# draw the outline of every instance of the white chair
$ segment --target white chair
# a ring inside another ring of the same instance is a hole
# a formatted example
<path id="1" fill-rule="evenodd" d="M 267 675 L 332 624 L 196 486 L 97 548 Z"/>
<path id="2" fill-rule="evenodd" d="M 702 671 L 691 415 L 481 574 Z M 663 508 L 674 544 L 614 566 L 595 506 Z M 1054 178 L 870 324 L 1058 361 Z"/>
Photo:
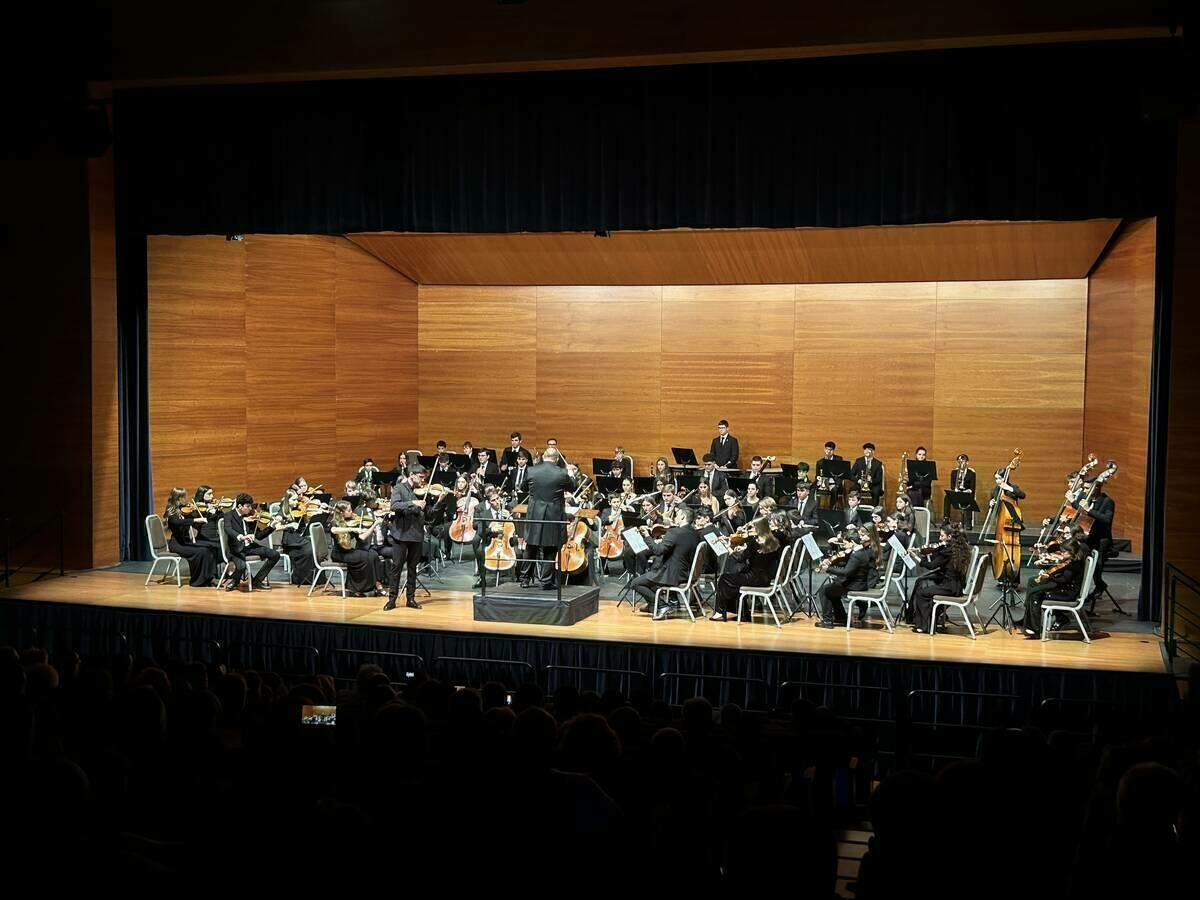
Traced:
<path id="1" fill-rule="evenodd" d="M 811 617 L 816 611 L 815 603 L 812 595 L 808 590 L 804 582 L 805 561 L 809 563 L 810 569 L 814 562 L 809 558 L 808 548 L 803 544 L 798 542 L 793 545 L 793 563 L 791 567 L 791 574 L 788 580 L 788 588 L 796 602 L 796 609 L 804 607 L 803 612 Z"/>
<path id="2" fill-rule="evenodd" d="M 1093 550 L 1085 563 L 1084 573 L 1078 594 L 1074 599 L 1061 601 L 1048 599 L 1042 602 L 1042 617 L 1041 640 L 1048 641 L 1054 612 L 1071 612 L 1077 622 L 1078 628 L 1085 642 L 1091 643 L 1091 639 L 1080 613 L 1093 588 L 1094 573 L 1098 562 L 1098 551 Z"/>
<path id="3" fill-rule="evenodd" d="M 878 586 L 868 591 L 847 593 L 843 599 L 843 603 L 846 609 L 846 628 L 851 629 L 853 621 L 853 604 L 859 602 L 867 603 L 868 607 L 875 607 L 880 611 L 886 627 L 889 632 L 893 632 L 894 628 L 891 613 L 887 603 L 887 596 L 893 583 L 893 571 L 896 561 L 896 551 L 891 549 L 882 568 L 883 575 Z"/>
<path id="4" fill-rule="evenodd" d="M 755 602 L 761 602 L 769 610 L 778 629 L 782 627 L 771 598 L 777 597 L 783 589 L 783 582 L 784 574 L 787 570 L 792 547 L 788 546 L 782 550 L 774 579 L 770 585 L 764 586 L 747 586 L 740 589 L 738 603 L 737 621 L 740 623 L 742 619 L 743 602 L 749 598 L 749 618 L 753 619 Z"/>
<path id="5" fill-rule="evenodd" d="M 282 567 L 285 573 L 290 577 L 292 569 L 291 559 L 283 549 L 282 544 L 282 540 L 283 530 L 276 528 L 268 537 L 268 546 L 275 550 L 279 551 Z M 273 517 L 278 515 L 281 508 L 281 503 L 278 501 L 269 504 L 269 514 Z"/>
<path id="6" fill-rule="evenodd" d="M 662 586 L 657 588 L 655 592 L 652 616 L 657 620 L 660 598 L 666 603 L 672 595 L 676 595 L 693 622 L 695 618 L 691 608 L 691 602 L 695 600 L 703 615 L 703 605 L 695 591 L 698 579 L 698 575 L 707 545 L 701 542 L 694 553 L 686 582 L 680 586 Z"/>
<path id="7" fill-rule="evenodd" d="M 225 581 L 234 575 L 236 571 L 230 569 L 231 554 L 230 554 L 227 536 L 224 527 L 218 527 L 218 533 L 224 568 L 223 572 L 217 584 L 218 589 L 223 587 Z M 248 555 L 243 558 L 246 564 L 248 591 L 253 592 L 253 584 L 256 566 L 261 569 L 263 562 L 262 558 L 256 555 Z"/>
<path id="8" fill-rule="evenodd" d="M 983 624 L 977 605 L 977 601 L 984 584 L 986 571 L 984 564 L 990 560 L 986 555 L 981 554 L 978 546 L 973 546 L 964 584 L 963 596 L 955 597 L 948 595 L 934 595 L 931 613 L 931 636 L 937 632 L 936 625 L 939 607 L 956 608 L 961 611 L 971 639 L 977 639 L 968 610 L 973 608 L 982 630 Z"/>
<path id="9" fill-rule="evenodd" d="M 792 544 L 787 569 L 782 576 L 779 594 L 783 606 L 790 620 L 793 610 L 799 608 L 803 602 L 803 597 L 801 593 L 796 591 L 795 586 L 799 570 L 806 556 L 806 548 L 798 542 Z"/>
<path id="10" fill-rule="evenodd" d="M 920 540 L 918 546 L 923 546 L 928 543 L 930 535 L 932 515 L 930 510 L 925 506 L 913 506 L 914 516 L 914 535 L 916 540 Z"/>
<path id="11" fill-rule="evenodd" d="M 310 598 L 322 573 L 326 573 L 326 578 L 324 590 L 328 590 L 335 574 L 339 576 L 341 588 L 341 597 L 346 598 L 347 565 L 335 562 L 330 559 L 331 549 L 328 536 L 322 525 L 318 522 L 313 522 L 309 528 L 310 543 L 316 570 L 308 594 Z"/>
<path id="12" fill-rule="evenodd" d="M 144 522 L 153 563 L 145 583 L 147 586 L 156 573 L 157 566 L 161 563 L 165 564 L 164 572 L 159 583 L 164 583 L 171 574 L 175 576 L 177 587 L 181 587 L 180 566 L 182 557 L 170 550 L 168 545 L 162 520 L 157 514 L 146 515 Z"/>

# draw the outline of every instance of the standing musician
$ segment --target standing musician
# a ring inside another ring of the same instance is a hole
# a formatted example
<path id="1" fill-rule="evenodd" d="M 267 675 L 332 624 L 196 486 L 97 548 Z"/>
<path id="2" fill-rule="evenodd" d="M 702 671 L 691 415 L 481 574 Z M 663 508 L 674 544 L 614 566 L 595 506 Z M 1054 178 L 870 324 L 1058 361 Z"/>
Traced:
<path id="1" fill-rule="evenodd" d="M 236 497 L 234 508 L 225 513 L 222 524 L 227 540 L 231 562 L 236 570 L 226 586 L 227 592 L 236 589 L 248 570 L 246 556 L 254 555 L 263 560 L 263 565 L 252 580 L 252 587 L 256 590 L 270 590 L 269 573 L 279 560 L 279 553 L 262 542 L 274 529 L 274 521 L 265 525 L 259 524 L 255 516 L 254 498 L 248 493 L 241 493 Z M 254 521 L 254 528 L 247 524 Z"/>
<path id="2" fill-rule="evenodd" d="M 289 557 L 291 569 L 291 584 L 296 585 L 311 584 L 316 571 L 310 539 L 308 535 L 309 515 L 308 508 L 310 500 L 307 483 L 303 476 L 297 476 L 285 492 L 280 502 L 281 530 L 281 549 Z M 354 482 L 355 489 L 361 491 L 362 482 Z"/>
<path id="3" fill-rule="evenodd" d="M 735 491 L 728 489 L 724 495 L 725 508 L 718 519 L 719 527 L 726 535 L 730 534 L 739 529 L 747 523 L 747 518 L 745 512 Z"/>
<path id="4" fill-rule="evenodd" d="M 617 446 L 614 451 L 614 456 L 612 462 L 612 473 L 614 477 L 633 478 L 633 463 L 632 459 L 626 456 L 622 446 Z M 616 471 L 619 466 L 620 474 Z"/>
<path id="5" fill-rule="evenodd" d="M 427 501 L 413 492 L 424 483 L 426 471 L 418 462 L 410 467 L 408 476 L 396 483 L 391 496 L 390 509 L 393 514 L 389 528 L 393 544 L 393 557 L 388 589 L 388 598 L 383 610 L 393 610 L 396 606 L 402 570 L 406 571 L 406 608 L 422 609 L 416 598 L 417 570 L 419 563 L 424 534 L 423 522 Z"/>
<path id="6" fill-rule="evenodd" d="M 477 576 L 472 586 L 473 590 L 481 588 L 487 575 L 485 563 L 485 553 L 493 538 L 502 532 L 503 522 L 512 520 L 512 514 L 503 506 L 503 498 L 499 490 L 490 485 L 485 488 L 485 502 L 476 509 L 476 530 L 473 546 L 477 572 Z M 515 533 L 511 540 L 511 545 L 516 546 L 517 539 Z"/>
<path id="7" fill-rule="evenodd" d="M 756 455 L 751 458 L 750 472 L 748 477 L 751 483 L 757 485 L 759 496 L 764 498 L 774 496 L 775 491 L 774 476 L 764 473 L 765 463 L 763 457 Z"/>
<path id="8" fill-rule="evenodd" d="M 350 503 L 343 500 L 334 504 L 329 530 L 333 538 L 331 553 L 331 560 L 346 566 L 346 589 L 348 594 L 355 597 L 384 596 L 385 588 L 383 583 L 384 567 L 378 554 L 371 545 L 373 534 L 382 524 L 382 518 L 375 518 L 371 525 L 361 526 L 361 519 L 354 517 Z"/>
<path id="9" fill-rule="evenodd" d="M 910 555 L 919 562 L 925 571 L 917 578 L 907 607 L 914 632 L 931 633 L 933 601 L 934 596 L 961 596 L 967 588 L 965 581 L 971 553 L 964 531 L 956 526 L 944 523 L 940 528 L 937 542 L 929 547 L 910 549 Z"/>
<path id="10" fill-rule="evenodd" d="M 851 471 L 851 478 L 858 488 L 860 495 L 865 492 L 870 494 L 872 506 L 879 506 L 883 491 L 883 473 L 882 464 L 874 458 L 875 450 L 875 444 L 868 442 L 862 445 L 863 455 L 854 461 Z"/>
<path id="11" fill-rule="evenodd" d="M 818 590 L 816 599 L 819 615 L 816 627 L 831 628 L 846 625 L 846 611 L 842 603 L 843 598 L 850 592 L 860 592 L 868 589 L 875 579 L 880 557 L 877 538 L 873 544 L 866 532 L 848 528 L 844 533 L 843 548 L 848 555 L 841 565 L 829 561 L 832 557 L 822 561 L 817 570 L 827 572 L 830 577 Z"/>
<path id="12" fill-rule="evenodd" d="M 528 490 L 528 477 L 531 470 L 529 465 L 530 457 L 529 451 L 522 447 L 516 456 L 515 463 L 510 466 L 506 474 L 504 489 L 508 493 L 515 503 L 519 503 Z"/>
<path id="13" fill-rule="evenodd" d="M 720 502 L 715 494 L 712 493 L 707 481 L 702 480 L 699 484 L 695 493 L 689 496 L 687 502 L 690 507 L 707 509 L 711 517 L 716 514 L 720 507 Z"/>
<path id="14" fill-rule="evenodd" d="M 559 550 L 565 539 L 565 528 L 561 520 L 565 520 L 565 502 L 568 497 L 572 498 L 572 480 L 564 468 L 558 468 L 562 457 L 552 445 L 542 453 L 542 464 L 532 467 L 529 476 L 528 524 L 525 540 L 532 560 L 544 560 L 539 568 L 535 562 L 535 574 L 543 590 L 555 589 L 554 564 Z"/>
<path id="15" fill-rule="evenodd" d="M 516 466 L 518 457 L 523 451 L 527 453 L 522 445 L 522 434 L 518 431 L 513 431 L 510 435 L 510 446 L 504 450 L 501 456 L 499 468 L 501 472 L 506 473 L 512 468 Z"/>
<path id="16" fill-rule="evenodd" d="M 1106 559 L 1112 550 L 1112 524 L 1115 513 L 1115 502 L 1104 490 L 1105 482 L 1101 481 L 1097 486 L 1090 502 L 1081 500 L 1078 508 L 1093 519 L 1093 523 L 1086 537 L 1086 543 L 1089 549 L 1099 551 L 1093 578 L 1093 590 L 1090 599 L 1093 610 L 1096 599 L 1109 588 L 1103 577 Z"/>
<path id="17" fill-rule="evenodd" d="M 726 541 L 732 543 L 742 537 L 746 540 L 737 546 L 746 548 L 739 553 L 739 565 L 732 571 L 727 570 L 718 580 L 712 621 L 726 621 L 731 610 L 736 616 L 738 600 L 741 588 L 751 586 L 759 587 L 771 584 L 776 574 L 782 548 L 779 541 L 771 531 L 767 521 L 761 518 L 751 523 L 749 536 L 740 531 L 736 537 L 726 537 Z"/>
<path id="18" fill-rule="evenodd" d="M 648 536 L 649 556 L 659 558 L 658 566 L 631 581 L 630 587 L 645 603 L 644 610 L 649 611 L 653 609 L 656 588 L 679 586 L 687 581 L 695 552 L 701 538 L 697 531 L 691 527 L 694 513 L 685 505 L 678 505 L 666 521 L 672 525 L 661 540 L 655 541 Z M 669 608 L 669 604 L 663 604 L 658 610 L 656 618 L 664 618 Z"/>
<path id="19" fill-rule="evenodd" d="M 701 476 L 701 483 L 707 483 L 712 494 L 719 496 L 727 489 L 728 485 L 726 476 L 718 470 L 718 463 L 715 454 L 710 452 L 703 455 L 703 472 Z"/>
<path id="20" fill-rule="evenodd" d="M 1011 502 L 1026 499 L 1026 493 L 1016 484 L 1011 481 L 1005 482 L 1007 469 L 1001 468 L 996 471 L 994 476 L 995 486 L 992 490 L 989 502 L 989 507 L 995 506 L 1002 492 L 1005 500 Z"/>
<path id="21" fill-rule="evenodd" d="M 924 475 L 909 476 L 909 486 L 907 494 L 912 506 L 928 506 L 932 491 L 932 472 Z M 924 463 L 927 459 L 927 449 L 923 446 L 917 446 L 915 453 L 915 461 Z"/>
<path id="22" fill-rule="evenodd" d="M 817 490 L 818 494 L 824 494 L 830 498 L 831 509 L 840 506 L 843 487 L 840 478 L 833 475 L 830 465 L 834 461 L 841 462 L 843 458 L 836 453 L 836 443 L 831 440 L 824 443 L 823 456 L 816 463 Z"/>
<path id="23" fill-rule="evenodd" d="M 216 504 L 213 490 L 210 486 L 202 484 L 196 488 L 193 502 L 197 511 L 202 511 L 202 518 L 196 519 L 194 527 L 196 532 L 193 543 L 206 549 L 213 558 L 214 566 L 218 569 L 225 565 L 220 546 L 219 533 L 222 523 L 223 515 Z"/>
<path id="24" fill-rule="evenodd" d="M 949 490 L 957 492 L 969 492 L 974 499 L 976 487 L 976 471 L 969 466 L 969 456 L 963 452 L 956 459 L 956 468 L 951 472 Z M 963 511 L 963 525 L 969 530 L 973 525 L 973 512 Z M 950 516 L 950 502 L 948 496 L 944 502 L 944 519 L 949 520 Z"/>
<path id="25" fill-rule="evenodd" d="M 789 512 L 790 518 L 798 525 L 805 528 L 814 529 L 818 526 L 817 511 L 817 500 L 812 494 L 810 486 L 803 482 L 798 482 L 794 494 L 788 501 L 785 507 Z"/>
<path id="26" fill-rule="evenodd" d="M 208 548 L 195 542 L 192 536 L 193 525 L 207 523 L 207 517 L 198 511 L 193 503 L 189 505 L 186 501 L 186 491 L 182 488 L 173 488 L 166 501 L 163 519 L 172 533 L 167 545 L 170 550 L 186 560 L 189 568 L 189 587 L 211 587 L 217 568 L 216 562 Z"/>
<path id="27" fill-rule="evenodd" d="M 729 425 L 727 420 L 721 419 L 717 424 L 718 435 L 712 439 L 710 451 L 719 467 L 725 469 L 736 469 L 739 455 L 738 439 L 729 433 Z"/>
<path id="28" fill-rule="evenodd" d="M 1068 522 L 1061 526 L 1059 548 L 1056 555 L 1057 563 L 1051 567 L 1040 572 L 1025 583 L 1025 609 L 1022 627 L 1025 635 L 1032 638 L 1040 637 L 1043 600 L 1068 600 L 1077 595 L 1083 575 L 1086 561 L 1091 551 L 1086 542 L 1083 528 L 1076 523 Z"/>

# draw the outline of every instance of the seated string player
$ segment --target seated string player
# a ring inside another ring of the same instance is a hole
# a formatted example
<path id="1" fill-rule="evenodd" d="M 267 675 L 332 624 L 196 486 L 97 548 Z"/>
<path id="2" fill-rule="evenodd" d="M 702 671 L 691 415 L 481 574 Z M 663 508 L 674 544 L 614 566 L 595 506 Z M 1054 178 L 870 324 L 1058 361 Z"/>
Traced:
<path id="1" fill-rule="evenodd" d="M 647 542 L 650 556 L 659 559 L 656 566 L 632 581 L 630 587 L 644 602 L 643 610 L 653 611 L 655 591 L 661 587 L 676 587 L 685 583 L 688 577 L 694 554 L 701 539 L 700 534 L 692 527 L 693 515 L 690 508 L 683 504 L 676 506 L 669 520 L 671 526 L 661 540 L 655 541 L 648 537 Z M 664 603 L 659 606 L 656 618 L 663 618 L 671 605 Z"/>
<path id="2" fill-rule="evenodd" d="M 236 496 L 234 508 L 225 513 L 222 524 L 226 536 L 230 559 L 235 571 L 226 586 L 227 591 L 235 590 L 245 576 L 248 569 L 247 556 L 257 556 L 264 562 L 251 583 L 254 590 L 270 590 L 269 574 L 280 558 L 280 554 L 264 542 L 275 529 L 277 520 L 271 521 L 256 513 L 253 496 L 245 492 Z"/>

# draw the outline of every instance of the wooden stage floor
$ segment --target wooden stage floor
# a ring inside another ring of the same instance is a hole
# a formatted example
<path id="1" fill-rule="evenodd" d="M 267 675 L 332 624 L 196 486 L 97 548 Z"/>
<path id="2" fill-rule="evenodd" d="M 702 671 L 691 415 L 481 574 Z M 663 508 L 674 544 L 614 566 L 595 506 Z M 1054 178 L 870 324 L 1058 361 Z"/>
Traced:
<path id="1" fill-rule="evenodd" d="M 1044 642 L 993 627 L 973 642 L 960 625 L 932 637 L 913 633 L 905 626 L 890 634 L 875 622 L 868 628 L 819 629 L 804 615 L 778 629 L 773 624 L 697 621 L 693 624 L 685 617 L 656 621 L 610 599 L 601 599 L 599 613 L 571 627 L 474 622 L 470 591 L 434 590 L 432 599 L 422 599 L 423 610 L 398 609 L 384 613 L 381 598 L 342 598 L 335 594 L 306 596 L 307 590 L 288 586 L 251 594 L 175 587 L 174 583 L 143 585 L 145 575 L 109 570 L 78 572 L 0 591 L 0 599 L 8 599 L 279 620 L 305 621 L 431 631 L 517 635 L 542 638 L 712 648 L 928 662 L 1140 673 L 1166 673 L 1160 640 L 1152 633 L 1129 631 L 1096 631 L 1089 646 L 1071 632 Z"/>

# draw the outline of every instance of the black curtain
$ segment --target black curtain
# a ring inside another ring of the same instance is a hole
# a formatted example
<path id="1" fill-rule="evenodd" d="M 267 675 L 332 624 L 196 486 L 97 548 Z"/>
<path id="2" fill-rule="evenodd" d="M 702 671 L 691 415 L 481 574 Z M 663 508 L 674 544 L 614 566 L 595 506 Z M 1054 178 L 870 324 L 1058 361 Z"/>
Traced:
<path id="1" fill-rule="evenodd" d="M 1068 220 L 1155 215 L 1162 210 L 1170 125 L 1145 114 L 1182 81 L 1176 41 L 958 51 L 882 57 L 506 75 L 125 91 L 114 97 L 114 147 L 118 178 L 118 278 L 123 558 L 145 558 L 141 518 L 151 507 L 147 416 L 145 235 L 150 234 L 327 233 L 383 230 L 469 232 L 635 230 L 668 228 L 842 226 L 901 224 L 961 220 Z"/>

